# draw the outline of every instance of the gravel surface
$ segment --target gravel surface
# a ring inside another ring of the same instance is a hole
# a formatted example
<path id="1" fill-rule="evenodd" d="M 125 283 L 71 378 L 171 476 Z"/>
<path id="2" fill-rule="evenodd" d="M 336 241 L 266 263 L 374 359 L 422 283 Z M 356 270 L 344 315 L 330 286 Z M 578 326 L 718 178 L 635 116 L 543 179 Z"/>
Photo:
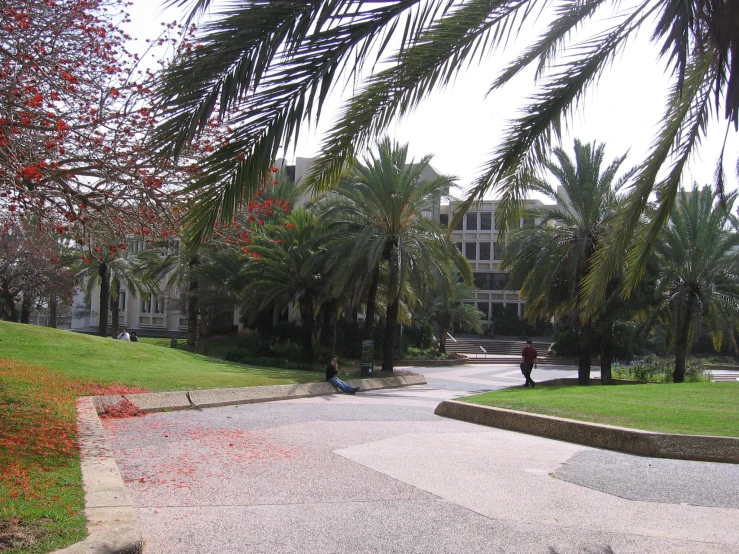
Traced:
<path id="1" fill-rule="evenodd" d="M 556 470 L 554 475 L 562 480 L 630 500 L 729 508 L 739 509 L 739 465 L 649 458 L 602 450 L 580 451 Z"/>

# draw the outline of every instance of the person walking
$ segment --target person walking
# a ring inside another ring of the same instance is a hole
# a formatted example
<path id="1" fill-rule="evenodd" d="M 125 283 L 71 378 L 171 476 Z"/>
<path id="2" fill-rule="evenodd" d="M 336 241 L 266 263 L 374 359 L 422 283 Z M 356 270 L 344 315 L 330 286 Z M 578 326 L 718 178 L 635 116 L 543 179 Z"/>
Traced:
<path id="1" fill-rule="evenodd" d="M 527 343 L 522 350 L 522 355 L 520 368 L 526 380 L 524 386 L 529 388 L 529 384 L 532 388 L 535 386 L 535 382 L 531 378 L 532 369 L 537 366 L 537 351 L 533 345 L 531 339 L 527 339 Z"/>
<path id="2" fill-rule="evenodd" d="M 354 394 L 360 389 L 351 386 L 345 382 L 338 378 L 338 361 L 335 356 L 326 367 L 326 380 L 334 386 L 347 394 Z"/>

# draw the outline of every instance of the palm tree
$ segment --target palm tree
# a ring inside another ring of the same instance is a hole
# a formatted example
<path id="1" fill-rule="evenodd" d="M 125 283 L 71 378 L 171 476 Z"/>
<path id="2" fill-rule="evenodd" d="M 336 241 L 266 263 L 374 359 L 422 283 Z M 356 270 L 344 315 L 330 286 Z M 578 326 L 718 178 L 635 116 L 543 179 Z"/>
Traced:
<path id="1" fill-rule="evenodd" d="M 222 117 L 236 105 L 244 110 L 229 144 L 205 160 L 200 181 L 193 186 L 200 207 L 189 215 L 191 231 L 199 240 L 219 209 L 227 219 L 236 211 L 239 199 L 248 198 L 268 171 L 278 149 L 296 139 L 301 125 L 321 116 L 321 107 L 335 83 L 360 74 L 365 62 L 386 61 L 358 89 L 327 136 L 307 183 L 318 190 L 338 183 L 347 162 L 399 117 L 408 113 L 435 90 L 450 85 L 459 71 L 505 44 L 514 26 L 520 28 L 544 7 L 551 7 L 551 22 L 545 32 L 496 78 L 489 91 L 503 87 L 526 68 L 535 67 L 539 87 L 484 167 L 459 214 L 487 192 L 500 194 L 495 220 L 510 223 L 519 218 L 528 184 L 527 175 L 535 168 L 584 94 L 594 87 L 608 67 L 635 36 L 646 27 L 668 63 L 673 78 L 662 125 L 636 176 L 636 183 L 607 241 L 610 247 L 598 252 L 594 276 L 588 283 L 586 305 L 592 314 L 600 304 L 609 281 L 628 257 L 626 285 L 633 288 L 642 274 L 652 247 L 673 206 L 686 162 L 706 133 L 706 123 L 714 107 L 729 125 L 739 123 L 739 21 L 734 0 L 642 0 L 625 5 L 618 0 L 472 0 L 449 3 L 415 0 L 369 4 L 355 0 L 243 3 L 222 12 L 196 37 L 201 46 L 166 70 L 158 94 L 165 119 L 156 136 L 164 154 L 176 154 L 219 112 Z M 659 208 L 651 224 L 638 229 L 642 214 L 654 189 L 659 192 Z M 573 32 L 595 19 L 602 24 L 592 37 Z M 191 19 L 206 11 L 214 0 L 194 1 Z M 385 55 L 388 44 L 398 44 L 396 52 Z"/>
<path id="2" fill-rule="evenodd" d="M 323 234 L 316 217 L 310 212 L 303 209 L 298 209 L 289 214 L 284 223 L 269 226 L 263 235 L 255 238 L 252 249 L 256 256 L 245 267 L 244 276 L 254 283 L 250 290 L 258 299 L 258 309 L 263 310 L 276 306 L 280 309 L 286 308 L 295 301 L 300 308 L 304 362 L 313 363 L 313 351 L 312 340 L 316 303 L 322 287 L 321 276 L 311 261 L 316 254 L 317 248 L 315 238 Z"/>
<path id="3" fill-rule="evenodd" d="M 739 320 L 739 255 L 736 248 L 739 243 L 739 235 L 729 229 L 730 225 L 736 225 L 736 219 L 730 212 L 738 193 L 727 195 L 725 205 L 716 201 L 710 186 L 699 190 L 683 191 L 655 248 L 657 275 L 656 293 L 658 303 L 650 318 L 651 323 L 661 320 L 666 323 L 675 346 L 675 366 L 673 377 L 675 383 L 684 382 L 686 357 L 693 339 L 701 328 L 706 328 L 711 334 L 715 348 L 720 349 L 726 342 L 736 351 L 735 329 Z"/>
<path id="4" fill-rule="evenodd" d="M 466 299 L 472 297 L 474 289 L 464 282 L 459 280 L 458 272 L 454 272 L 449 277 L 449 287 L 437 286 L 432 289 L 430 296 L 427 300 L 431 320 L 434 324 L 436 336 L 440 353 L 446 354 L 447 333 L 458 328 L 466 328 L 478 333 L 483 332 L 481 321 L 482 313 L 473 306 L 462 302 Z"/>
<path id="5" fill-rule="evenodd" d="M 520 286 L 521 294 L 526 301 L 526 315 L 536 317 L 560 317 L 567 314 L 580 324 L 580 336 L 578 382 L 584 385 L 589 384 L 595 317 L 583 314 L 578 305 L 578 298 L 584 278 L 588 275 L 593 258 L 616 215 L 618 206 L 616 192 L 634 170 L 629 171 L 617 181 L 615 177 L 626 156 L 618 158 L 604 168 L 605 145 L 585 144 L 574 140 L 574 160 L 561 148 L 553 149 L 553 158 L 543 163 L 559 185 L 556 190 L 544 180 L 532 178 L 528 186 L 556 201 L 556 205 L 534 214 L 542 220 L 539 226 L 525 228 L 513 233 L 505 250 L 502 267 L 510 271 L 512 287 Z M 608 285 L 612 290 L 616 285 L 611 281 Z"/>
<path id="6" fill-rule="evenodd" d="M 392 371 L 396 329 L 403 288 L 407 283 L 418 288 L 439 280 L 447 274 L 449 265 L 454 265 L 468 283 L 472 280 L 470 266 L 437 223 L 424 215 L 449 188 L 453 178 L 445 176 L 422 179 L 432 157 L 427 156 L 417 163 L 408 160 L 408 145 L 400 145 L 385 138 L 378 142 L 378 154 L 355 166 L 336 191 L 321 204 L 322 218 L 332 239 L 326 243 L 328 267 L 340 268 L 334 273 L 333 286 L 340 290 L 352 284 L 366 299 L 364 338 L 372 338 L 375 317 L 377 293 L 380 283 L 382 265 L 388 270 L 385 288 L 387 307 L 382 371 Z"/>
<path id="7" fill-rule="evenodd" d="M 125 250 L 118 249 L 107 251 L 97 248 L 98 252 L 91 253 L 91 257 L 83 256 L 83 262 L 76 265 L 75 274 L 84 281 L 86 294 L 89 297 L 95 285 L 99 284 L 99 307 L 98 334 L 103 337 L 107 336 L 108 326 L 108 312 L 112 311 L 112 335 L 114 339 L 118 336 L 119 318 L 119 300 L 122 284 L 125 284 L 131 295 L 146 294 L 147 288 L 147 283 L 141 260 L 138 256 L 130 254 Z"/>

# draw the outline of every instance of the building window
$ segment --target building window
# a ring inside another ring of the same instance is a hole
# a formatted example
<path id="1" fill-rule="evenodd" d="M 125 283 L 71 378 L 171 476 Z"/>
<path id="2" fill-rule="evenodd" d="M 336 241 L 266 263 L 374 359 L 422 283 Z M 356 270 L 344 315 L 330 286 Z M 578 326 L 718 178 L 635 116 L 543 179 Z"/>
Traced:
<path id="1" fill-rule="evenodd" d="M 126 292 L 121 292 L 120 291 L 118 300 L 119 304 L 119 311 L 124 312 L 126 307 Z"/>
<path id="2" fill-rule="evenodd" d="M 480 212 L 480 230 L 492 230 L 492 212 Z"/>
<path id="3" fill-rule="evenodd" d="M 500 242 L 495 242 L 493 245 L 494 249 L 493 256 L 493 260 L 494 260 L 498 261 L 502 259 L 503 255 L 503 246 Z"/>
<path id="4" fill-rule="evenodd" d="M 468 260 L 477 260 L 477 243 L 473 242 L 465 243 L 465 255 Z"/>
<path id="5" fill-rule="evenodd" d="M 164 298 L 152 295 L 147 299 L 142 298 L 141 302 L 141 306 L 140 310 L 142 314 L 164 314 Z"/>
<path id="6" fill-rule="evenodd" d="M 469 230 L 477 230 L 478 227 L 477 212 L 469 212 L 471 213 L 467 213 L 466 217 L 467 225 L 466 229 Z"/>
<path id="7" fill-rule="evenodd" d="M 535 219 L 533 218 L 523 218 L 523 226 L 524 228 L 533 227 L 535 226 Z"/>
<path id="8" fill-rule="evenodd" d="M 491 290 L 503 290 L 506 288 L 509 278 L 508 274 L 502 273 L 493 273 L 492 276 L 492 283 Z"/>
<path id="9" fill-rule="evenodd" d="M 489 318 L 489 303 L 485 302 L 478 302 L 477 304 L 477 308 L 482 314 L 481 319 L 486 320 L 490 319 Z"/>
<path id="10" fill-rule="evenodd" d="M 490 260 L 491 252 L 491 243 L 487 242 L 481 242 L 479 245 L 479 260 Z"/>
<path id="11" fill-rule="evenodd" d="M 447 214 L 440 214 L 440 224 L 444 227 L 448 227 L 449 217 L 449 215 Z"/>
<path id="12" fill-rule="evenodd" d="M 463 218 L 459 218 L 454 228 L 454 230 L 463 230 L 463 223 L 464 219 Z"/>
<path id="13" fill-rule="evenodd" d="M 490 319 L 499 319 L 504 317 L 504 304 L 502 303 L 493 303 L 492 306 L 492 318 Z"/>

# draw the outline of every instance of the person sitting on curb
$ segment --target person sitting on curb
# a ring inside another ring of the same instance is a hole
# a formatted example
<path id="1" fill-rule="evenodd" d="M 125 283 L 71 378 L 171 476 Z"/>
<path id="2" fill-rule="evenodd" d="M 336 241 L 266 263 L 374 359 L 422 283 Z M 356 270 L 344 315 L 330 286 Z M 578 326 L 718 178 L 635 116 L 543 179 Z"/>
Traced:
<path id="1" fill-rule="evenodd" d="M 523 374 L 526 380 L 524 386 L 525 387 L 535 387 L 535 383 L 531 378 L 532 369 L 536 367 L 537 355 L 537 351 L 533 345 L 531 339 L 527 339 L 527 343 L 522 350 L 522 355 L 520 367 Z"/>
<path id="2" fill-rule="evenodd" d="M 353 387 L 338 378 L 338 361 L 335 356 L 326 367 L 326 380 L 335 387 L 348 394 L 354 394 L 360 389 L 357 387 Z"/>

